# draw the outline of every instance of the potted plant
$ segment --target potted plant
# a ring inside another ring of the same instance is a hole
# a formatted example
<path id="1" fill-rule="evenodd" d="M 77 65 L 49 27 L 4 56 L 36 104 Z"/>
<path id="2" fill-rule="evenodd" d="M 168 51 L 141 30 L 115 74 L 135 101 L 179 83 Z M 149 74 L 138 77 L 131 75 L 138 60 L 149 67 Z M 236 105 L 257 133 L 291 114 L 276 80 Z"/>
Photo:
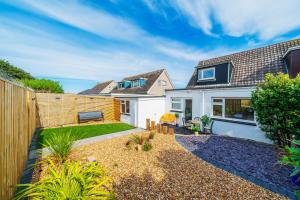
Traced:
<path id="1" fill-rule="evenodd" d="M 203 115 L 200 120 L 201 120 L 202 124 L 202 125 L 201 129 L 202 128 L 201 132 L 204 132 L 204 127 L 208 126 L 211 122 L 213 120 L 207 115 Z"/>
<path id="2" fill-rule="evenodd" d="M 176 121 L 176 127 L 179 127 L 178 121 L 179 115 L 178 113 L 175 113 Z"/>
<path id="3" fill-rule="evenodd" d="M 295 140 L 291 143 L 296 147 L 286 147 L 287 152 L 288 154 L 282 157 L 281 162 L 283 164 L 289 165 L 294 167 L 294 168 L 290 176 L 291 176 L 291 182 L 297 186 L 300 187 L 300 147 L 299 149 L 300 144 L 300 140 Z M 300 196 L 300 190 L 296 191 L 296 196 Z"/>
<path id="4" fill-rule="evenodd" d="M 196 137 L 197 135 L 198 137 L 200 129 L 200 125 L 195 125 L 197 124 L 193 125 L 192 125 L 191 129 L 194 133 Z"/>

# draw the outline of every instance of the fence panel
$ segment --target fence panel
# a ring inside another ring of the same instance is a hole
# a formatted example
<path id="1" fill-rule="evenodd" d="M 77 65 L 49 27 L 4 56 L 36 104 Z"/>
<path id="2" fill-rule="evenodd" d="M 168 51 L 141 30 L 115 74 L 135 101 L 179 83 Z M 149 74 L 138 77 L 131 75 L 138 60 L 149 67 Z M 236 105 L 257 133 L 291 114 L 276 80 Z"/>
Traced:
<path id="1" fill-rule="evenodd" d="M 0 79 L 0 199 L 9 199 L 13 197 L 16 184 L 19 183 L 24 167 L 26 163 L 28 150 L 31 140 L 36 128 L 36 100 L 35 93 L 31 90 L 18 85 L 4 79 Z"/>
<path id="2" fill-rule="evenodd" d="M 37 102 L 39 113 L 39 122 L 41 125 L 41 127 L 53 127 L 70 124 L 78 124 L 77 114 L 78 112 L 95 111 L 102 111 L 104 114 L 104 120 L 109 121 L 120 121 L 120 105 L 119 100 L 111 97 L 89 96 L 70 94 L 59 94 L 41 93 L 37 93 Z"/>

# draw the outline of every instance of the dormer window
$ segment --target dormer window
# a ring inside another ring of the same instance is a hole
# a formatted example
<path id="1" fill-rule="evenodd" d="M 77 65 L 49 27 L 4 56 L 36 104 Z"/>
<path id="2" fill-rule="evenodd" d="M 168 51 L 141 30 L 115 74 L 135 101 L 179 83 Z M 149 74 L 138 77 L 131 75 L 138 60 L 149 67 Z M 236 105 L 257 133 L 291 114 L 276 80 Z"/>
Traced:
<path id="1" fill-rule="evenodd" d="M 215 67 L 211 67 L 213 68 L 199 69 L 198 72 L 198 80 L 200 81 L 204 80 L 215 79 Z"/>
<path id="2" fill-rule="evenodd" d="M 132 81 L 132 85 L 131 83 L 132 87 L 139 87 L 140 85 L 140 81 L 139 80 L 136 80 Z"/>
<path id="3" fill-rule="evenodd" d="M 124 83 L 123 82 L 119 82 L 118 84 L 118 88 L 124 88 Z"/>

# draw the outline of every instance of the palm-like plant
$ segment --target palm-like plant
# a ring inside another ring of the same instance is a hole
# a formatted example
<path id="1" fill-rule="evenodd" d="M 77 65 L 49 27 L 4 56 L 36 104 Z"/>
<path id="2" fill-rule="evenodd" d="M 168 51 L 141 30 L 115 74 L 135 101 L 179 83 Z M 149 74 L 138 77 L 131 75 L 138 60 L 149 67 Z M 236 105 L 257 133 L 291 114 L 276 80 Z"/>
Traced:
<path id="1" fill-rule="evenodd" d="M 67 161 L 61 166 L 57 166 L 56 167 L 52 160 L 48 160 L 49 166 L 47 166 L 45 178 L 44 178 L 37 182 L 32 184 L 22 184 L 18 186 L 24 188 L 18 192 L 14 198 L 16 200 L 17 200 L 29 197 L 33 199 L 50 199 L 54 200 L 81 199 L 83 200 L 88 199 L 115 199 L 114 195 L 112 191 L 112 183 L 110 178 L 106 174 L 105 170 L 95 162 L 87 163 L 83 164 L 79 162 L 73 162 Z"/>
<path id="2" fill-rule="evenodd" d="M 67 158 L 70 154 L 72 149 L 75 142 L 79 137 L 69 132 L 65 134 L 60 134 L 59 132 L 57 133 L 53 133 L 51 137 L 50 138 L 46 140 L 46 144 L 45 147 L 48 147 L 52 155 L 59 161 L 63 163 Z"/>

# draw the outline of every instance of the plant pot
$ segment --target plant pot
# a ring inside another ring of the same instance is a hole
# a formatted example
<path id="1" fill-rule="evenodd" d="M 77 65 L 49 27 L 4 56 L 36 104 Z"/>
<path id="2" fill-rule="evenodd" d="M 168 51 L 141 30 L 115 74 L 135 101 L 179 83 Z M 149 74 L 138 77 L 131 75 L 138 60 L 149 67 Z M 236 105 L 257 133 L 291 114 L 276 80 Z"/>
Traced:
<path id="1" fill-rule="evenodd" d="M 199 136 L 199 132 L 197 131 L 193 132 L 195 133 L 195 136 Z"/>
<path id="2" fill-rule="evenodd" d="M 298 174 L 291 177 L 291 182 L 295 185 L 299 187 L 300 187 L 300 174 Z"/>

